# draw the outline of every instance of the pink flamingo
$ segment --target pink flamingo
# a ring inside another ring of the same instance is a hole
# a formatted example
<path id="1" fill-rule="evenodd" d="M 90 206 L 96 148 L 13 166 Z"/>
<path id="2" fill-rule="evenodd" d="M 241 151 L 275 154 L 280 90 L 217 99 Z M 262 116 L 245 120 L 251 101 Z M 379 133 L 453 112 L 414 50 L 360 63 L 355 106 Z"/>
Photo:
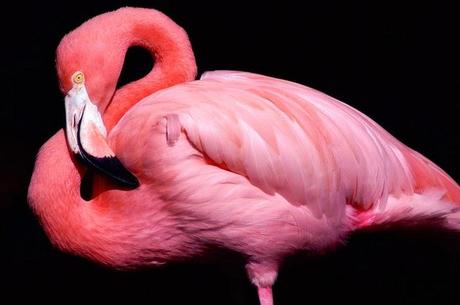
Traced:
<path id="1" fill-rule="evenodd" d="M 45 143 L 39 152 L 29 189 L 29 202 L 54 244 L 61 249 L 118 268 L 153 266 L 202 254 L 212 247 L 222 247 L 241 253 L 245 258 L 249 278 L 257 288 L 261 305 L 273 305 L 272 288 L 279 267 L 285 257 L 299 251 L 320 252 L 340 245 L 349 234 L 359 229 L 386 224 L 414 225 L 426 221 L 434 221 L 444 228 L 460 229 L 460 188 L 447 174 L 421 155 L 405 146 L 365 115 L 333 98 L 300 84 L 249 73 L 226 71 L 207 72 L 195 81 L 196 66 L 187 35 L 180 27 L 160 12 L 148 9 L 124 8 L 94 18 L 64 37 L 57 50 L 57 68 L 61 90 L 66 95 L 67 135 L 61 130 Z M 151 52 L 156 60 L 155 66 L 147 76 L 116 91 L 116 85 L 127 49 L 135 45 L 142 46 Z M 87 168 L 95 169 L 99 174 L 94 177 L 92 199 L 85 201 L 80 195 L 80 185 Z"/>

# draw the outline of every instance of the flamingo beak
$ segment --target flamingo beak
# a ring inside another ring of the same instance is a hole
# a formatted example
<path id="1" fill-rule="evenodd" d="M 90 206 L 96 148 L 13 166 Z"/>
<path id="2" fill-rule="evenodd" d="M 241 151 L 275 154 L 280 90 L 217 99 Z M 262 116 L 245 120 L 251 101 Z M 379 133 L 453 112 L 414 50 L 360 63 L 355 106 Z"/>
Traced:
<path id="1" fill-rule="evenodd" d="M 66 120 L 66 132 L 68 144 L 72 152 L 79 155 L 86 164 L 112 179 L 120 185 L 130 188 L 134 188 L 139 186 L 139 182 L 135 176 L 128 170 L 121 163 L 107 143 L 107 132 L 100 113 L 96 105 L 92 103 L 85 88 L 84 81 L 76 82 L 74 73 L 73 79 L 73 88 L 69 90 L 65 98 Z"/>

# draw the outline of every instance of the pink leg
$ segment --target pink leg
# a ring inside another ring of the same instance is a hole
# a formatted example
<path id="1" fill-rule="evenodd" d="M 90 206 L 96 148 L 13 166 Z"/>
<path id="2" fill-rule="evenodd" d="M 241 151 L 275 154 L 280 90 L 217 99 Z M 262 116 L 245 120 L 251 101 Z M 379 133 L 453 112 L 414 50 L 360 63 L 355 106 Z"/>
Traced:
<path id="1" fill-rule="evenodd" d="M 262 288 L 258 288 L 258 293 L 260 304 L 261 305 L 273 305 L 272 287 L 264 287 Z"/>
<path id="2" fill-rule="evenodd" d="M 247 271 L 250 279 L 253 284 L 257 287 L 260 305 L 273 305 L 272 287 L 276 279 L 277 275 L 278 263 L 269 261 L 263 261 L 261 262 L 249 262 L 246 266 Z"/>

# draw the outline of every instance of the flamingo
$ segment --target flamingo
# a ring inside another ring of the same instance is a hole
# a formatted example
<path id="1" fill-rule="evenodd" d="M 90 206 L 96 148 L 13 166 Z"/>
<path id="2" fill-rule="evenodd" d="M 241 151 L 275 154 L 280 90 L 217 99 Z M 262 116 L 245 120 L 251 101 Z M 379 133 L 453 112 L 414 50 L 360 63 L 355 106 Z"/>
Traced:
<path id="1" fill-rule="evenodd" d="M 206 254 L 209 249 L 224 248 L 240 254 L 245 260 L 248 277 L 257 288 L 261 305 L 273 305 L 272 287 L 284 258 L 299 252 L 321 253 L 341 245 L 351 233 L 368 228 L 393 225 L 414 225 L 431 222 L 448 229 L 460 230 L 460 189 L 458 184 L 436 165 L 400 142 L 364 114 L 325 94 L 300 84 L 256 74 L 234 71 L 205 72 L 197 81 L 194 56 L 186 32 L 162 13 L 152 9 L 123 8 L 97 16 L 63 37 L 57 49 L 57 71 L 61 90 L 65 96 L 66 130 L 60 130 L 43 145 L 38 154 L 28 192 L 28 200 L 53 244 L 60 249 L 112 267 L 121 269 L 153 267 Z M 115 89 L 126 53 L 130 46 L 142 46 L 155 58 L 155 66 L 144 78 Z M 83 199 L 80 191 L 83 178 L 93 172 L 91 197 Z"/>

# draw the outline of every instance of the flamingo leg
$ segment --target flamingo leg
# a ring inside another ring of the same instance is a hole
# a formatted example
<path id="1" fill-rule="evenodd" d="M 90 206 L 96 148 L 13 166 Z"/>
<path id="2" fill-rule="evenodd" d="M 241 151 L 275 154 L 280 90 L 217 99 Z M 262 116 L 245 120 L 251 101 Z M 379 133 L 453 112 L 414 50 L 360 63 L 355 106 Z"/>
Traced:
<path id="1" fill-rule="evenodd" d="M 250 262 L 246 265 L 246 269 L 249 277 L 252 283 L 257 287 L 260 305 L 273 305 L 273 300 L 272 287 L 275 281 L 277 276 L 278 264 L 277 262 L 267 261 L 263 261 L 256 262 L 254 261 Z"/>
<path id="2" fill-rule="evenodd" d="M 258 293 L 260 304 L 261 305 L 273 305 L 273 298 L 272 291 L 272 287 L 259 287 L 258 289 Z"/>

